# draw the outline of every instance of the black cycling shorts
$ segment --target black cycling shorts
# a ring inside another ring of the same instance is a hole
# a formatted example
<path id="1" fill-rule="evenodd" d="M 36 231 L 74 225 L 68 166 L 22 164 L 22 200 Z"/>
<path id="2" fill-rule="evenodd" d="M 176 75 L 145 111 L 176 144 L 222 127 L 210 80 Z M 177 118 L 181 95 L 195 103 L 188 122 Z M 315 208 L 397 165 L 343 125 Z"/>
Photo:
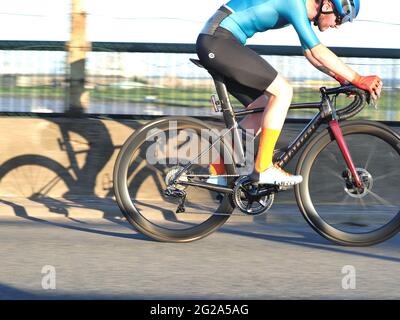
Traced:
<path id="1" fill-rule="evenodd" d="M 198 38 L 196 44 L 197 53 L 201 62 L 211 73 L 216 72 L 224 76 L 228 92 L 238 99 L 244 106 L 248 106 L 252 102 L 265 93 L 265 91 L 276 78 L 278 73 L 271 65 L 255 52 L 249 48 L 241 44 L 232 33 L 222 27 L 218 27 L 213 35 L 201 33 Z"/>

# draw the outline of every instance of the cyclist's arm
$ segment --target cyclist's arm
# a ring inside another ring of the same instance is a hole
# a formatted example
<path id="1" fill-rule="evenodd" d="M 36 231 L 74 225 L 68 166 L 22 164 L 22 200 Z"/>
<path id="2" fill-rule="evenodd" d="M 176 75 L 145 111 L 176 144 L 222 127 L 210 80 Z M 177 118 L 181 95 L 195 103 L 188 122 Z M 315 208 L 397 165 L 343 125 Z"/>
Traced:
<path id="1" fill-rule="evenodd" d="M 308 50 L 309 51 L 306 56 L 312 64 L 322 71 L 334 77 L 341 77 L 349 82 L 353 82 L 357 77 L 360 77 L 357 72 L 356 72 L 335 55 L 333 52 L 322 44 L 319 44 L 314 47 Z M 310 61 L 312 58 L 313 62 Z"/>
<path id="2" fill-rule="evenodd" d="M 276 8 L 282 17 L 286 18 L 288 22 L 292 24 L 298 35 L 303 48 L 311 53 L 309 56 L 312 64 L 322 71 L 332 76 L 342 84 L 349 82 L 362 89 L 369 91 L 374 99 L 377 99 L 380 95 L 383 85 L 381 79 L 377 76 L 371 76 L 365 77 L 361 76 L 351 68 L 344 63 L 330 50 L 321 43 L 315 34 L 308 19 L 306 7 L 303 0 L 290 0 L 278 2 L 282 7 Z"/>
<path id="3" fill-rule="evenodd" d="M 310 50 L 308 49 L 304 49 L 303 47 L 303 51 L 304 55 L 311 64 L 320 71 L 328 75 L 328 76 L 335 77 L 335 73 L 331 71 L 322 64 L 316 59 L 313 56 Z"/>
<path id="4" fill-rule="evenodd" d="M 279 9 L 280 14 L 283 16 L 292 24 L 298 35 L 306 56 L 311 63 L 317 68 L 323 72 L 337 79 L 339 78 L 346 81 L 351 82 L 359 75 L 353 70 L 345 64 L 330 50 L 322 44 L 321 44 L 312 27 L 307 15 L 307 11 L 303 1 L 297 0 L 289 0 L 289 5 L 285 2 L 279 2 L 283 7 Z"/>

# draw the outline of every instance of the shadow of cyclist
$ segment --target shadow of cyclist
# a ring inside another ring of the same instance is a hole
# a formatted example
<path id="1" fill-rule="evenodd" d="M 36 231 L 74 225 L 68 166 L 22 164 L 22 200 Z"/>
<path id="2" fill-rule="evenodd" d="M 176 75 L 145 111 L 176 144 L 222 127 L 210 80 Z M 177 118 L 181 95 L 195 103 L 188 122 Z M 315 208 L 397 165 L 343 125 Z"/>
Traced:
<path id="1" fill-rule="evenodd" d="M 64 148 L 68 155 L 71 167 L 76 176 L 76 183 L 70 186 L 68 192 L 63 195 L 64 198 L 75 201 L 83 197 L 96 197 L 95 192 L 96 180 L 99 174 L 111 158 L 114 152 L 114 148 L 110 133 L 103 122 L 98 119 L 69 119 L 50 119 L 59 126 L 63 141 Z M 88 147 L 86 154 L 86 158 L 81 168 L 79 167 L 75 151 L 73 149 L 70 133 L 75 132 L 87 141 Z"/>

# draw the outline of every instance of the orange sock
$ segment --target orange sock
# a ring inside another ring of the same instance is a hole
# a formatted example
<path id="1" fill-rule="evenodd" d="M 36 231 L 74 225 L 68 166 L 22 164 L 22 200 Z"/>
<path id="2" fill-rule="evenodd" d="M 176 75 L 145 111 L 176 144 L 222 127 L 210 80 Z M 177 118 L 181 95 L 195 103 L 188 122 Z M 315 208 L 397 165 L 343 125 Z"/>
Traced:
<path id="1" fill-rule="evenodd" d="M 255 170 L 260 173 L 264 171 L 272 165 L 273 158 L 273 154 L 275 147 L 277 141 L 282 130 L 278 130 L 267 128 L 262 128 L 260 136 L 260 142 L 258 150 L 257 158 L 255 164 Z"/>
<path id="2" fill-rule="evenodd" d="M 209 169 L 210 175 L 221 175 L 225 173 L 224 162 L 223 164 L 223 160 L 219 155 L 219 159 L 214 163 L 210 164 Z"/>

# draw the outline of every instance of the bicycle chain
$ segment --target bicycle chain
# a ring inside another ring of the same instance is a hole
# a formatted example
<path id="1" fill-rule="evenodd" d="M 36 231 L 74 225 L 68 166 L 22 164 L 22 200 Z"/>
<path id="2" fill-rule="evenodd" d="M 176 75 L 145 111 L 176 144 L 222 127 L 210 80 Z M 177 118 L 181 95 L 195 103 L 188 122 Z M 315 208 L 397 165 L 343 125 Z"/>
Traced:
<path id="1" fill-rule="evenodd" d="M 198 175 L 188 174 L 190 175 L 186 175 L 186 177 L 200 177 L 204 178 L 215 177 L 240 177 L 240 175 L 209 175 L 211 174 L 205 175 Z"/>
<path id="2" fill-rule="evenodd" d="M 205 175 L 201 175 L 189 174 L 185 176 L 188 178 L 196 177 L 199 178 L 219 177 L 232 177 L 237 178 L 241 176 L 242 175 L 209 175 L 211 174 Z M 250 217 L 252 216 L 241 212 L 239 209 L 235 208 L 234 209 L 233 213 L 229 214 L 223 213 L 210 213 L 210 215 L 223 216 L 241 216 Z M 204 213 L 186 213 L 185 211 L 185 214 L 192 215 L 204 215 Z M 254 215 L 255 216 L 260 216 L 266 214 L 267 212 L 262 213 L 264 214 Z M 234 213 L 234 211 L 237 211 L 237 213 Z"/>

